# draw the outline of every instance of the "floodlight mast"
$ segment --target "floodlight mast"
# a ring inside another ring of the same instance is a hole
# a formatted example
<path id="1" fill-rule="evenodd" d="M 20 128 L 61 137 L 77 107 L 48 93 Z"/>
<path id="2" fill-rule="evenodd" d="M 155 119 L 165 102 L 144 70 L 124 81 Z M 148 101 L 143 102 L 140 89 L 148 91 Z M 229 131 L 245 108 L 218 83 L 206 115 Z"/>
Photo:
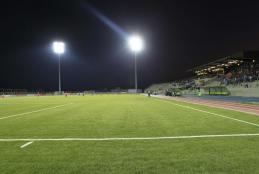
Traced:
<path id="1" fill-rule="evenodd" d="M 138 90 L 138 83 L 137 68 L 137 53 L 141 51 L 142 51 L 143 47 L 143 42 L 141 38 L 139 36 L 135 35 L 133 36 L 131 36 L 128 41 L 129 46 L 132 51 L 134 52 L 135 64 L 135 91 L 137 94 Z"/>
<path id="2" fill-rule="evenodd" d="M 135 58 L 135 91 L 137 94 L 138 90 L 138 83 L 137 70 L 137 53 L 135 50 L 134 54 Z"/>
<path id="3" fill-rule="evenodd" d="M 59 94 L 61 94 L 61 53 L 62 55 L 65 51 L 65 44 L 62 42 L 55 41 L 54 43 L 53 41 L 53 49 L 54 53 L 58 54 L 59 62 Z"/>
<path id="4" fill-rule="evenodd" d="M 58 54 L 59 58 L 59 94 L 61 94 L 61 64 L 60 66 L 61 63 L 60 58 L 61 60 L 60 55 L 61 54 Z"/>

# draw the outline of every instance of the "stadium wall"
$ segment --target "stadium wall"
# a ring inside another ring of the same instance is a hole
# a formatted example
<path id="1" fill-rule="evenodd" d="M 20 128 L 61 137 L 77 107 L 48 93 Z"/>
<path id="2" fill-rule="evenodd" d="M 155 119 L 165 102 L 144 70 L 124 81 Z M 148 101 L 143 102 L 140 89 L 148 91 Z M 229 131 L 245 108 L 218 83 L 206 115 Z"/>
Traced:
<path id="1" fill-rule="evenodd" d="M 231 96 L 235 96 L 250 97 L 259 97 L 259 90 L 258 86 L 256 89 L 256 87 L 252 88 L 236 87 L 232 88 L 233 87 L 228 87 L 229 90 L 231 94 Z"/>

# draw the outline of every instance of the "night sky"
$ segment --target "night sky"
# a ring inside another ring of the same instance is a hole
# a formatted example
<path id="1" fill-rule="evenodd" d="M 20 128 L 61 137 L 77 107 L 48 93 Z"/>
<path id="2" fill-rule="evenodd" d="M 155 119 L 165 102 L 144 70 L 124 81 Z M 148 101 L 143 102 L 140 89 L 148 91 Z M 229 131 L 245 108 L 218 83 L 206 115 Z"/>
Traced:
<path id="1" fill-rule="evenodd" d="M 128 34 L 137 33 L 145 39 L 145 50 L 139 54 L 138 62 L 139 86 L 144 88 L 151 84 L 176 80 L 191 76 L 185 71 L 191 68 L 223 56 L 227 56 L 242 50 L 259 50 L 259 3 L 246 1 L 198 1 L 149 0 L 145 1 L 123 0 L 97 0 L 85 1 L 73 0 L 69 1 L 55 0 L 20 1 L 1 2 L 0 9 L 1 18 L 0 37 L 1 50 L 0 61 L 0 88 L 58 90 L 58 57 L 52 52 L 51 45 L 54 40 L 63 40 L 66 44 L 66 52 L 62 57 L 62 90 L 109 89 L 118 87 L 125 88 L 134 88 L 134 59 L 125 39 L 122 35 L 105 24 L 86 7 L 90 5 L 111 20 L 123 31 Z"/>

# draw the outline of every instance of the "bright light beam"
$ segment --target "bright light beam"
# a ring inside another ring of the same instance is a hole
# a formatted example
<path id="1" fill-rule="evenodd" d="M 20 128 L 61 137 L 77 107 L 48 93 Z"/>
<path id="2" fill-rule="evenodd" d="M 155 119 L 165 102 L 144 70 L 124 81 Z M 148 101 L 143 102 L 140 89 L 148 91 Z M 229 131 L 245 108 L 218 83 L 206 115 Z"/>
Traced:
<path id="1" fill-rule="evenodd" d="M 83 6 L 85 8 L 89 11 L 96 17 L 100 20 L 107 26 L 114 31 L 126 39 L 128 38 L 128 34 L 120 27 L 114 22 L 100 12 L 95 8 L 89 4 L 88 3 L 84 3 Z"/>

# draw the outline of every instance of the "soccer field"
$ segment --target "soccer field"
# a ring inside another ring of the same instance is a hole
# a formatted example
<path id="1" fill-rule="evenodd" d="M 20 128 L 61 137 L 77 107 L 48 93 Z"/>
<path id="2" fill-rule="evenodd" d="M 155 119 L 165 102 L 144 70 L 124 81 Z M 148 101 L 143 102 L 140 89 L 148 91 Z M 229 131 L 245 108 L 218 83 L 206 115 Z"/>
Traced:
<path id="1" fill-rule="evenodd" d="M 136 173 L 140 174 L 161 173 L 208 173 L 219 174 L 259 173 L 259 117 L 238 112 L 179 102 L 146 97 L 141 95 L 119 95 L 59 96 L 0 98 L 0 173 L 20 174 L 37 173 L 51 174 L 76 173 L 96 173 L 100 174 L 109 173 L 131 174 Z"/>

